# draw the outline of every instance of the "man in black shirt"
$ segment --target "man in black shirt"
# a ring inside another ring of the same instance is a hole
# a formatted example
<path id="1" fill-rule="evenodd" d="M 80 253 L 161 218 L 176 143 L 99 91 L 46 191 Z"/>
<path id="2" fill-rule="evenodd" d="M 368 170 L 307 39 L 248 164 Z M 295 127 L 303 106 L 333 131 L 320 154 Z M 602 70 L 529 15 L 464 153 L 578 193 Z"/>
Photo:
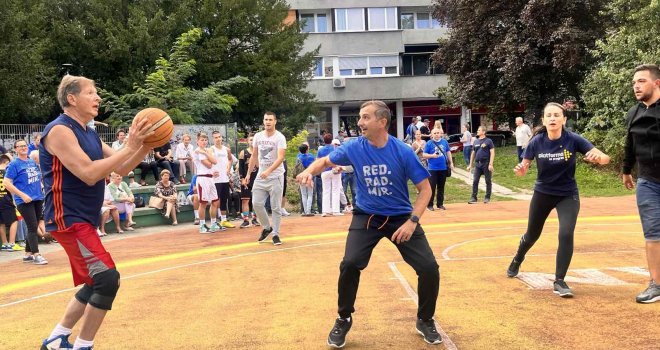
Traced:
<path id="1" fill-rule="evenodd" d="M 173 154 L 170 143 L 169 142 L 164 145 L 160 147 L 154 149 L 154 156 L 159 168 L 165 169 L 169 171 L 173 176 L 172 177 L 173 182 L 177 185 L 179 184 L 179 165 L 178 161 L 174 161 Z"/>
<path id="2" fill-rule="evenodd" d="M 429 141 L 431 137 L 431 131 L 429 127 L 429 119 L 425 119 L 423 123 L 425 124 L 422 127 L 421 125 L 420 131 L 422 135 L 422 139 L 426 141 Z"/>
<path id="3" fill-rule="evenodd" d="M 631 175 L 632 168 L 637 164 L 637 203 L 646 242 L 646 252 L 649 271 L 651 279 L 648 288 L 636 297 L 637 303 L 652 303 L 660 300 L 660 68 L 656 65 L 649 64 L 636 67 L 633 79 L 633 88 L 635 96 L 639 103 L 628 111 L 626 122 L 627 132 L 624 150 L 623 171 L 623 182 L 627 189 L 633 189 L 635 185 Z"/>

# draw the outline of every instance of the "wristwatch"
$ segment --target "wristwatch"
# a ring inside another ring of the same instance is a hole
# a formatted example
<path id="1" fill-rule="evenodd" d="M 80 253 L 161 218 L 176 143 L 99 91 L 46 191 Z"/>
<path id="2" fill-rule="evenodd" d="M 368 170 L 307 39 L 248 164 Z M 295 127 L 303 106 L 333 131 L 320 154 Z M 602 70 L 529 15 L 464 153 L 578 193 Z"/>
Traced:
<path id="1" fill-rule="evenodd" d="M 419 217 L 415 215 L 411 215 L 410 218 L 410 220 L 414 223 L 418 223 L 419 221 Z"/>

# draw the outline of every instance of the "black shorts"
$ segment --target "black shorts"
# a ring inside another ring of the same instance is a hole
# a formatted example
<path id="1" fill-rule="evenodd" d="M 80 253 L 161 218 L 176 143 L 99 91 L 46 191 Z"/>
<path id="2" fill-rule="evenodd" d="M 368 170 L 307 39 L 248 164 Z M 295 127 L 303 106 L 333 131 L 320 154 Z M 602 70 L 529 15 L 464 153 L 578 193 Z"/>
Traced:
<path id="1" fill-rule="evenodd" d="M 250 175 L 250 180 L 247 186 L 241 186 L 241 198 L 244 199 L 251 199 L 252 197 L 252 190 L 255 180 L 256 180 L 257 172 L 253 172 L 251 176 Z"/>
<path id="2" fill-rule="evenodd" d="M 16 207 L 7 207 L 9 208 L 4 208 L 0 209 L 0 224 L 10 225 L 15 222 L 17 221 L 16 211 Z"/>

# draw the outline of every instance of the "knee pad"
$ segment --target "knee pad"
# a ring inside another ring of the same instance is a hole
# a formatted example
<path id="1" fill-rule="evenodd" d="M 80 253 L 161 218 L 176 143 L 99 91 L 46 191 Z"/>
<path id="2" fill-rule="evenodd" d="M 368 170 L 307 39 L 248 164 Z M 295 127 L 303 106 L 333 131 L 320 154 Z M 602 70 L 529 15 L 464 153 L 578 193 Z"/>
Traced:
<path id="1" fill-rule="evenodd" d="M 113 268 L 97 274 L 92 277 L 94 283 L 92 287 L 93 292 L 88 302 L 91 305 L 97 308 L 110 311 L 120 285 L 120 273 L 115 269 Z"/>
<path id="2" fill-rule="evenodd" d="M 84 284 L 82 288 L 75 294 L 75 297 L 79 302 L 83 304 L 87 304 L 93 292 L 93 291 L 92 287 L 86 284 Z"/>

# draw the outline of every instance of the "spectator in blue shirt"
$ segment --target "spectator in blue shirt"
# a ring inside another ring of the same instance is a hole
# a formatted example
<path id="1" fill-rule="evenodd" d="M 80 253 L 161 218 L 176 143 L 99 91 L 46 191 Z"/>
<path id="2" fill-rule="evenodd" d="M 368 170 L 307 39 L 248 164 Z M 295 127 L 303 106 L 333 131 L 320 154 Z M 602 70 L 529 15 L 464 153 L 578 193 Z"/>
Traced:
<path id="1" fill-rule="evenodd" d="M 564 281 L 573 253 L 574 232 L 580 205 L 578 189 L 575 179 L 576 157 L 577 152 L 584 154 L 585 161 L 603 165 L 609 163 L 610 158 L 596 148 L 582 136 L 564 129 L 567 120 L 564 108 L 558 103 L 548 103 L 544 109 L 543 120 L 543 127 L 534 134 L 523 154 L 523 161 L 514 168 L 515 175 L 522 176 L 527 173 L 532 160 L 536 159 L 538 173 L 529 210 L 527 230 L 520 240 L 518 250 L 507 271 L 508 277 L 515 277 L 526 255 L 540 236 L 546 220 L 552 210 L 556 209 L 559 221 L 559 243 L 557 252 L 554 288 L 554 293 L 562 297 L 573 297 L 572 291 Z"/>
<path id="2" fill-rule="evenodd" d="M 433 212 L 433 200 L 436 196 L 436 205 L 438 209 L 445 210 L 444 203 L 444 194 L 448 167 L 454 168 L 449 143 L 444 139 L 442 130 L 435 128 L 431 133 L 432 139 L 426 143 L 423 155 L 424 158 L 428 159 L 428 169 L 431 176 L 430 179 L 432 195 L 429 201 L 427 209 Z"/>
<path id="3" fill-rule="evenodd" d="M 313 186 L 300 185 L 301 196 L 301 200 L 303 208 L 302 216 L 314 216 L 311 211 L 313 202 Z M 296 168 L 300 167 L 302 171 L 310 166 L 315 159 L 314 155 L 308 153 L 309 148 L 307 144 L 303 144 L 299 146 L 299 153 L 297 157 Z"/>

